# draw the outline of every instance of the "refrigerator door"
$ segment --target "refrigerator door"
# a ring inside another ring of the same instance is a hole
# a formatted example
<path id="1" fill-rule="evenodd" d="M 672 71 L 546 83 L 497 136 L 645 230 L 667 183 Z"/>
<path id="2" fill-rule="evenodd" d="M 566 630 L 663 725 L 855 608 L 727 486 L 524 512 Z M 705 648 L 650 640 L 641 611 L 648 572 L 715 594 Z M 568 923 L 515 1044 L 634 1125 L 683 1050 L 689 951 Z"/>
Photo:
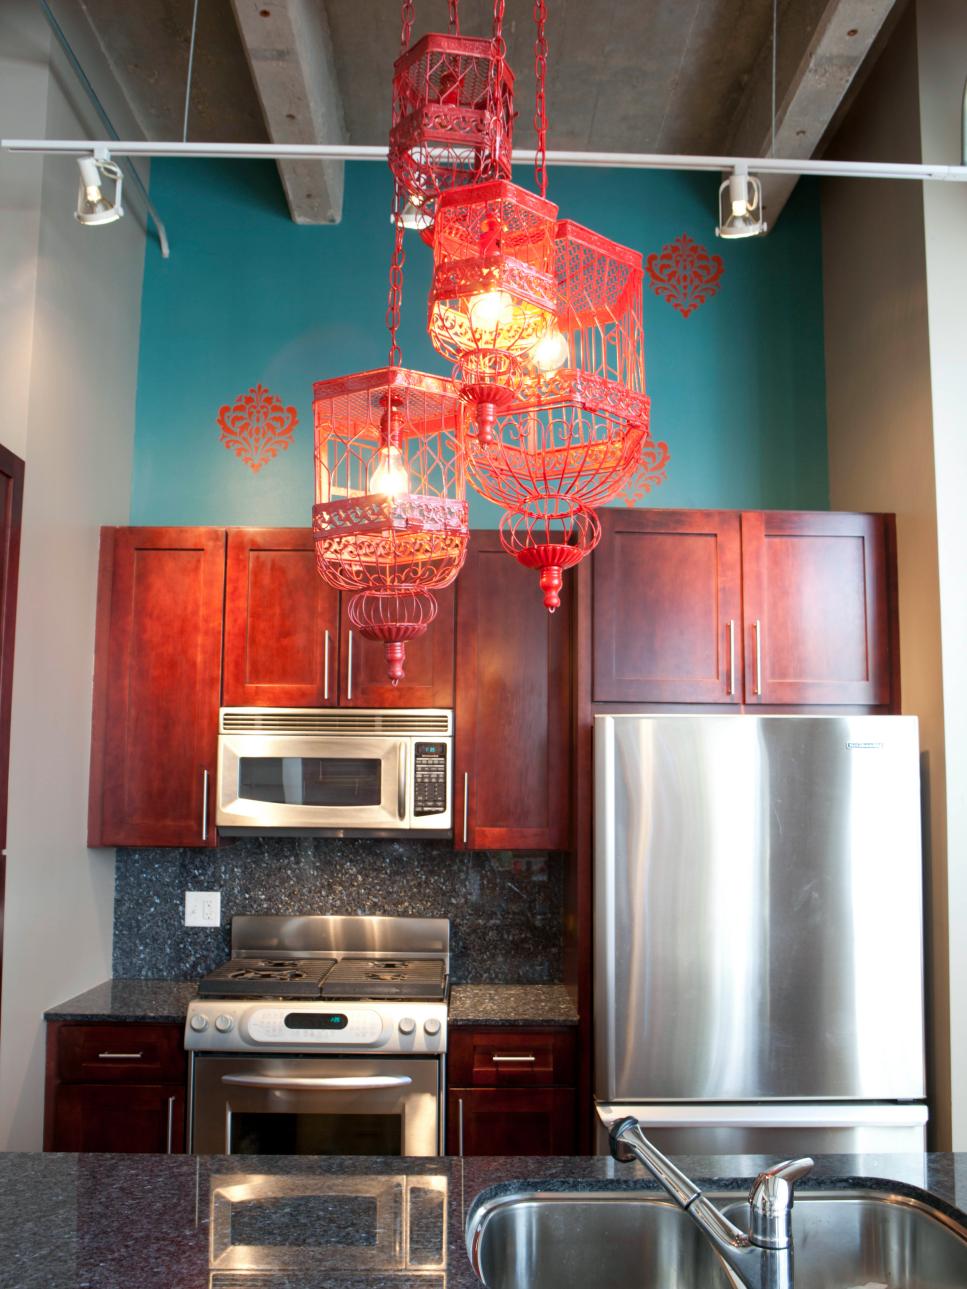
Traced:
<path id="1" fill-rule="evenodd" d="M 663 1152 L 670 1155 L 748 1154 L 790 1158 L 825 1153 L 871 1154 L 899 1153 L 924 1154 L 927 1113 L 925 1105 L 783 1105 L 706 1105 L 598 1104 L 597 1109 L 596 1147 L 599 1154 L 609 1154 L 608 1133 L 611 1123 L 631 1115 L 640 1121 L 644 1134 Z"/>
<path id="2" fill-rule="evenodd" d="M 600 716 L 595 718 L 595 1094 L 600 1101 L 917 1100 L 924 1097 L 922 935 L 918 738 L 916 719 L 907 717 L 756 717 L 744 716 Z"/>

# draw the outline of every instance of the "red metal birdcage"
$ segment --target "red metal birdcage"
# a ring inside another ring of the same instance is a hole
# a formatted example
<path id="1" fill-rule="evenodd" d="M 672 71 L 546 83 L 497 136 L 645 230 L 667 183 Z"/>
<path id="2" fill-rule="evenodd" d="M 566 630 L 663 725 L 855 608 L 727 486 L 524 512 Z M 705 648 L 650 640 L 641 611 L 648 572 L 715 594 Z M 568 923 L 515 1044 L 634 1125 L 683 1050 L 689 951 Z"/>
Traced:
<path id="1" fill-rule="evenodd" d="M 432 224 L 436 200 L 451 189 L 494 179 L 510 179 L 513 119 L 513 74 L 496 51 L 494 41 L 451 34 L 427 34 L 398 58 L 394 66 L 392 113 L 388 165 L 408 199 L 412 218 L 427 230 Z"/>
<path id="2" fill-rule="evenodd" d="M 428 331 L 435 349 L 454 363 L 454 376 L 466 400 L 475 405 L 478 432 L 486 438 L 498 408 L 510 404 L 522 386 L 532 351 L 555 321 L 558 305 L 555 275 L 554 237 L 557 206 L 507 181 L 495 181 L 445 192 L 438 202 L 434 232 L 434 269 L 429 299 Z"/>
<path id="3" fill-rule="evenodd" d="M 333 586 L 353 593 L 348 614 L 365 637 L 385 643 L 389 676 L 394 683 L 402 676 L 405 642 L 423 633 L 437 613 L 433 590 L 452 583 L 464 562 L 469 534 L 462 441 L 465 406 L 449 380 L 392 366 L 320 382 L 314 388 L 316 491 L 313 525 L 318 572 Z"/>

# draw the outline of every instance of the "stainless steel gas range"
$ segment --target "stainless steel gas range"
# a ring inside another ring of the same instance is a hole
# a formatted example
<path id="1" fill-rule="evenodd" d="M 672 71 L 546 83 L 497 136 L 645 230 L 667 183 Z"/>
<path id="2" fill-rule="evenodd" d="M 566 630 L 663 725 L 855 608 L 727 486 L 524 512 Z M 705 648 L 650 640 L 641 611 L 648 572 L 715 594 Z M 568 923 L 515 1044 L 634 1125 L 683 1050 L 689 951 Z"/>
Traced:
<path id="1" fill-rule="evenodd" d="M 445 919 L 310 916 L 288 917 L 246 916 L 232 919 L 232 958 L 200 981 L 198 998 L 189 1004 L 184 1041 L 190 1056 L 190 1150 L 207 1154 L 283 1154 L 440 1155 L 443 1145 L 443 1098 L 449 976 L 449 922 Z"/>

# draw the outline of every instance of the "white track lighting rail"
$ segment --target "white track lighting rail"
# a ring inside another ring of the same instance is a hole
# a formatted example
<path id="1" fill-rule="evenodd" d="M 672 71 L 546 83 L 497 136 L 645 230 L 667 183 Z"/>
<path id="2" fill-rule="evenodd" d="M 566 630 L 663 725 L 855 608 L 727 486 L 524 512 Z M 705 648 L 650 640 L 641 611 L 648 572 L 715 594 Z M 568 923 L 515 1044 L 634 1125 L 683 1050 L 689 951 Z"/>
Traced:
<path id="1" fill-rule="evenodd" d="M 744 167 L 751 173 L 828 177 L 957 182 L 967 182 L 967 164 L 899 163 L 671 154 L 562 151 L 547 151 L 547 164 L 561 166 L 724 172 Z M 386 161 L 386 146 L 222 143 L 211 142 L 21 139 L 0 139 L 0 149 L 7 152 L 74 155 L 91 154 L 99 149 L 108 150 L 112 157 L 125 157 L 268 160 L 353 160 Z M 514 163 L 533 164 L 535 152 L 515 149 L 512 155 Z"/>

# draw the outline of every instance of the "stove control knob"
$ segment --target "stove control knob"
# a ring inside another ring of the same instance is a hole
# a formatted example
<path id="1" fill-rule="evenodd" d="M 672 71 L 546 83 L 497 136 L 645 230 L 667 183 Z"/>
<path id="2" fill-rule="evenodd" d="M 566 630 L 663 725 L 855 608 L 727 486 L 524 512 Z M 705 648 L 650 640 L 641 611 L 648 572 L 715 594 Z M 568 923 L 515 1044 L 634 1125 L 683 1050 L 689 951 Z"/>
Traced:
<path id="1" fill-rule="evenodd" d="M 208 1028 L 208 1021 L 207 1017 L 201 1014 L 196 1014 L 191 1017 L 190 1024 L 191 1029 L 197 1032 L 202 1032 Z"/>
<path id="2" fill-rule="evenodd" d="M 415 1032 L 416 1024 L 412 1018 L 408 1017 L 402 1017 L 398 1023 L 398 1029 L 401 1034 L 406 1036 L 411 1035 Z"/>
<path id="3" fill-rule="evenodd" d="M 214 1022 L 216 1030 L 220 1033 L 227 1033 L 234 1027 L 234 1019 L 229 1015 L 223 1014 L 216 1017 Z"/>
<path id="4" fill-rule="evenodd" d="M 439 1034 L 441 1029 L 441 1021 L 437 1018 L 431 1017 L 424 1021 L 423 1029 L 428 1036 L 435 1036 Z"/>

